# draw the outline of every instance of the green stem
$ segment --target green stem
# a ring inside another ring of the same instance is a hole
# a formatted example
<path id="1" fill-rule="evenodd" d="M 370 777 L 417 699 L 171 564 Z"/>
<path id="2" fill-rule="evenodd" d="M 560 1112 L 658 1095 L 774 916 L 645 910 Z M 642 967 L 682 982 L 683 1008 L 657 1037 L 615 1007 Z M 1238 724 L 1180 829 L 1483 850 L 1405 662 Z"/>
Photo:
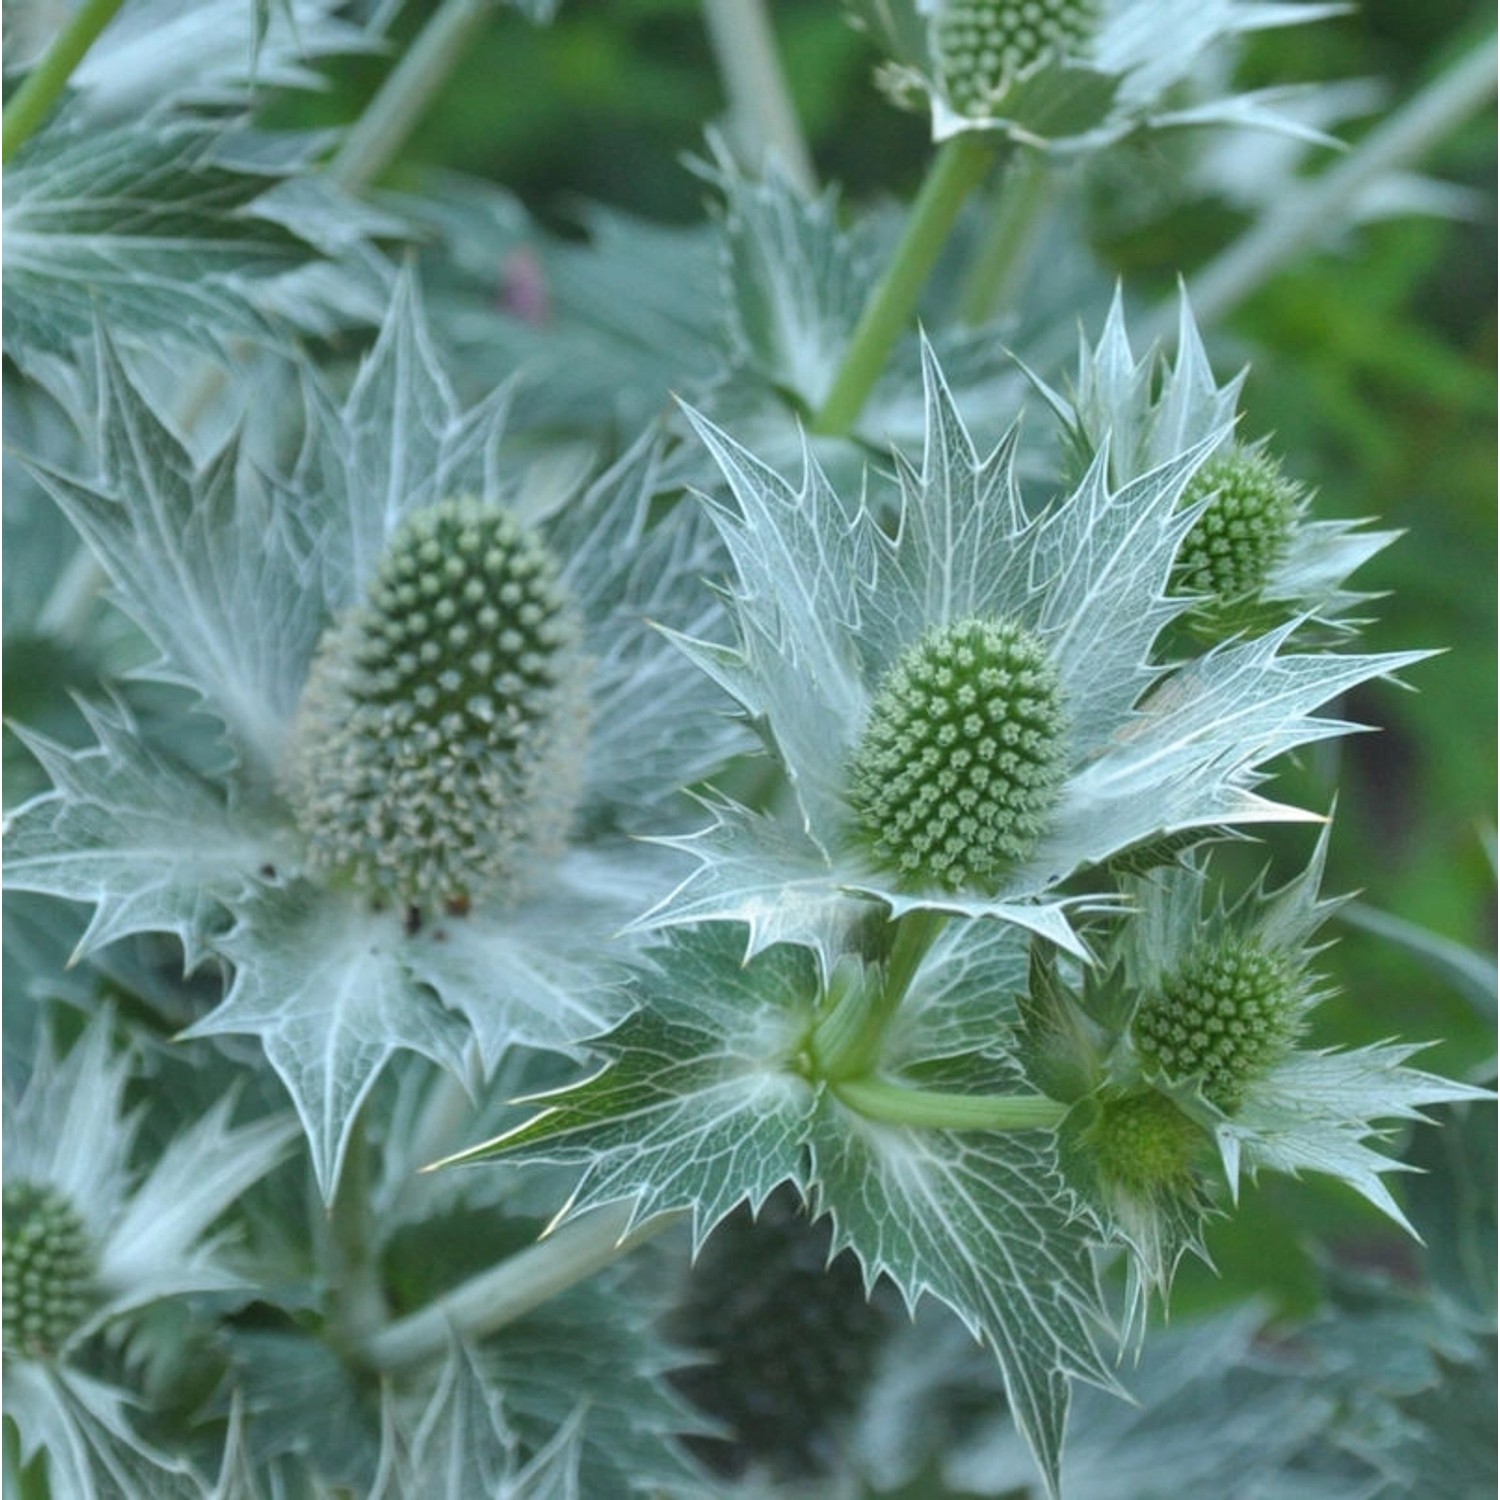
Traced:
<path id="1" fill-rule="evenodd" d="M 1192 279 L 1189 288 L 1193 308 L 1200 324 L 1221 319 L 1269 280 L 1274 273 L 1308 247 L 1347 224 L 1354 199 L 1376 178 L 1420 159 L 1437 142 L 1494 96 L 1496 85 L 1496 41 L 1492 35 L 1461 58 L 1364 139 L 1334 167 L 1284 195 L 1265 217 Z M 1176 318 L 1164 308 L 1152 333 L 1169 331 Z"/>
<path id="2" fill-rule="evenodd" d="M 774 34 L 764 0 L 703 0 L 706 27 L 729 105 L 731 127 L 738 153 L 759 171 L 765 154 L 773 155 L 792 182 L 807 195 L 816 191 L 816 175 L 777 53 Z"/>
<path id="3" fill-rule="evenodd" d="M 367 1365 L 387 1372 L 422 1363 L 442 1354 L 455 1331 L 476 1340 L 518 1319 L 546 1301 L 601 1270 L 681 1218 L 680 1214 L 664 1214 L 628 1233 L 631 1206 L 616 1203 L 568 1223 L 540 1242 L 470 1279 L 413 1314 L 375 1332 L 365 1340 L 359 1354 Z"/>
<path id="4" fill-rule="evenodd" d="M 355 1122 L 329 1214 L 329 1239 L 330 1335 L 335 1347 L 348 1351 L 358 1349 L 371 1332 L 385 1324 L 388 1313 L 380 1272 L 371 1205 L 372 1169 L 370 1145 L 362 1112 Z"/>
<path id="5" fill-rule="evenodd" d="M 857 1078 L 871 1070 L 880 1058 L 886 1032 L 898 1011 L 923 958 L 946 923 L 946 913 L 919 908 L 897 919 L 890 953 L 882 969 L 878 986 L 870 983 L 864 966 L 834 971 L 834 1005 L 816 1026 L 809 1044 L 818 1077 L 829 1080 Z"/>
<path id="6" fill-rule="evenodd" d="M 359 191 L 377 178 L 388 166 L 464 54 L 475 31 L 493 8 L 494 0 L 445 0 L 395 67 L 356 123 L 350 128 L 328 168 L 329 174 L 349 191 Z"/>
<path id="7" fill-rule="evenodd" d="M 833 1094 L 856 1112 L 877 1121 L 929 1129 L 982 1130 L 1054 1129 L 1067 1113 L 1067 1106 L 1041 1095 L 988 1096 L 924 1091 L 874 1077 L 832 1083 Z"/>
<path id="8" fill-rule="evenodd" d="M 990 221 L 960 297 L 959 318 L 971 328 L 992 320 L 1013 303 L 1046 219 L 1046 211 L 1054 196 L 1055 177 L 1045 156 L 1040 152 L 1015 148 L 994 199 Z"/>
<path id="9" fill-rule="evenodd" d="M 851 431 L 898 338 L 908 326 L 923 287 L 968 196 L 982 179 L 994 152 L 982 133 L 964 132 L 945 141 L 936 154 L 889 268 L 865 307 L 839 371 L 812 428 L 815 433 L 838 436 Z"/>
<path id="10" fill-rule="evenodd" d="M 7 162 L 34 132 L 52 110 L 74 71 L 96 39 L 121 7 L 123 0 L 86 0 L 53 42 L 4 111 L 0 123 L 3 134 L 0 161 Z"/>

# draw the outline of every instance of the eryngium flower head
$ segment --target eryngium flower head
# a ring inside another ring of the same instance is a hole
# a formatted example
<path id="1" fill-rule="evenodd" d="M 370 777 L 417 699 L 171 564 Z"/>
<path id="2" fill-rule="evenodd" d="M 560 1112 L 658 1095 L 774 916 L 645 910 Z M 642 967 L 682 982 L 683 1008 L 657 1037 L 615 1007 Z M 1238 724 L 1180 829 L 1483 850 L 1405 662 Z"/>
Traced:
<path id="1" fill-rule="evenodd" d="M 20 1181 L 5 1184 L 3 1192 L 3 1319 L 5 1348 L 36 1359 L 52 1357 L 84 1321 L 93 1296 L 94 1258 L 85 1223 L 64 1194 L 49 1185 Z"/>
<path id="2" fill-rule="evenodd" d="M 1142 126 L 1225 124 L 1294 129 L 1278 112 L 1278 91 L 1213 97 L 1224 69 L 1210 58 L 1244 31 L 1304 23 L 1341 12 L 1335 4 L 1263 5 L 1253 0 L 846 0 L 857 19 L 875 34 L 890 56 L 877 76 L 898 104 L 929 107 L 935 139 L 973 130 L 996 131 L 1022 144 L 1074 151 L 1098 148 Z"/>
<path id="3" fill-rule="evenodd" d="M 949 102 L 961 114 L 984 118 L 1017 80 L 1029 76 L 1054 53 L 1078 52 L 1098 24 L 1100 0 L 952 0 L 940 9 L 932 27 L 932 49 L 940 79 Z"/>
<path id="4" fill-rule="evenodd" d="M 468 499 L 452 499 L 415 512 L 393 534 L 364 604 L 335 626 L 319 651 L 303 700 L 285 778 L 312 872 L 327 880 L 349 882 L 375 896 L 418 908 L 440 904 L 459 911 L 488 889 L 515 890 L 530 859 L 556 857 L 577 804 L 585 759 L 584 665 L 578 651 L 579 623 L 558 582 L 558 566 L 540 541 L 505 510 Z"/>
<path id="5" fill-rule="evenodd" d="M 955 890 L 988 884 L 1001 869 L 1030 855 L 1043 832 L 1065 772 L 1065 718 L 1060 684 L 1041 639 L 1015 621 L 972 618 L 933 630 L 903 655 L 878 690 L 851 768 L 850 800 L 880 860 L 917 884 L 938 884 Z"/>
<path id="6" fill-rule="evenodd" d="M 1135 845 L 1192 829 L 1308 816 L 1257 795 L 1261 764 L 1281 752 L 1344 727 L 1309 715 L 1345 687 L 1418 658 L 1286 653 L 1289 630 L 1231 643 L 1172 670 L 1153 663 L 1159 633 L 1192 606 L 1169 587 L 1174 560 L 1198 513 L 1181 505 L 1184 490 L 1222 432 L 1117 489 L 1097 461 L 1074 490 L 1035 514 L 1024 505 L 1014 477 L 1014 431 L 987 457 L 977 453 L 929 348 L 924 352 L 927 442 L 921 469 L 896 454 L 900 512 L 888 526 L 863 501 L 840 496 L 809 453 L 799 490 L 705 421 L 696 421 L 737 502 L 710 507 L 738 574 L 729 600 L 739 638 L 735 647 L 683 639 L 684 650 L 736 699 L 786 771 L 797 812 L 762 815 L 721 800 L 714 827 L 672 843 L 696 856 L 702 867 L 643 921 L 649 926 L 714 919 L 748 923 L 752 950 L 783 940 L 815 947 L 831 972 L 844 927 L 880 905 L 894 915 L 919 907 L 1013 920 L 1081 953 L 1065 909 L 1100 897 L 1064 893 L 1064 880 Z M 983 715 L 965 701 L 986 669 L 1009 683 Z M 1012 764 L 983 758 L 1010 733 L 1023 748 Z"/>

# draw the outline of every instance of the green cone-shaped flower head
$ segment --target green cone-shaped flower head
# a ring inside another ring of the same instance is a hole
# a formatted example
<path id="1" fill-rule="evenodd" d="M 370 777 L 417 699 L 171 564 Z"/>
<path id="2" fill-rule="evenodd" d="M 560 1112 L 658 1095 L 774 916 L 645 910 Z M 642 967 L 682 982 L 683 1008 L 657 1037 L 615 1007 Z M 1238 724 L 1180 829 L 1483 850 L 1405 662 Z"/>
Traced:
<path id="1" fill-rule="evenodd" d="M 1258 595 L 1289 544 L 1303 503 L 1303 488 L 1283 475 L 1277 461 L 1261 449 L 1235 445 L 1210 459 L 1197 473 L 1184 496 L 1185 505 L 1209 499 L 1208 507 L 1183 544 L 1174 569 L 1174 583 L 1180 590 L 1205 595 L 1211 608 Z"/>
<path id="2" fill-rule="evenodd" d="M 1131 1025 L 1136 1051 L 1171 1081 L 1200 1080 L 1205 1099 L 1229 1112 L 1240 1103 L 1247 1086 L 1270 1071 L 1290 1050 L 1298 1034 L 1304 989 L 1287 958 L 1248 939 L 1227 936 L 1191 950 L 1183 963 L 1163 976 L 1159 987 L 1140 1004 Z"/>
<path id="3" fill-rule="evenodd" d="M 934 23 L 933 46 L 950 105 L 961 115 L 983 116 L 1015 79 L 1023 77 L 1050 55 L 1079 46 L 1090 37 L 1099 23 L 1100 0 L 949 0 Z"/>
<path id="4" fill-rule="evenodd" d="M 911 882 L 935 882 L 953 889 L 985 885 L 997 872 L 1024 858 L 1036 847 L 1066 772 L 1066 724 L 1059 678 L 1036 634 L 1014 621 L 971 618 L 932 631 L 905 653 L 880 686 L 852 768 L 850 800 L 879 858 Z"/>
<path id="5" fill-rule="evenodd" d="M 451 499 L 415 513 L 393 535 L 364 605 L 335 626 L 320 649 L 301 707 L 285 782 L 314 874 L 417 909 L 439 903 L 459 912 L 486 890 L 514 891 L 529 864 L 556 851 L 565 835 L 581 789 L 585 734 L 583 665 L 578 652 L 579 622 L 558 581 L 558 566 L 543 544 L 507 511 L 468 499 Z"/>
<path id="6" fill-rule="evenodd" d="M 1185 1191 L 1193 1182 L 1193 1169 L 1205 1143 L 1204 1131 L 1163 1095 L 1150 1091 L 1105 1101 L 1085 1137 L 1084 1146 L 1101 1181 L 1109 1187 L 1132 1195 Z"/>
<path id="7" fill-rule="evenodd" d="M 5 1185 L 3 1192 L 3 1337 L 5 1349 L 34 1359 L 53 1356 L 84 1321 L 94 1300 L 95 1257 L 83 1220 L 65 1196 L 55 1188 L 22 1181 Z"/>

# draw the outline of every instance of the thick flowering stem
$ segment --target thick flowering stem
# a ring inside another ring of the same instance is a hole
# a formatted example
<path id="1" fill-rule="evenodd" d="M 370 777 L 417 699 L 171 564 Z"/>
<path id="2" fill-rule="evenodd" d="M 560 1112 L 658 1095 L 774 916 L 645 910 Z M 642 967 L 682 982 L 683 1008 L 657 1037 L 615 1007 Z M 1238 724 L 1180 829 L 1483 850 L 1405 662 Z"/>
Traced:
<path id="1" fill-rule="evenodd" d="M 885 1036 L 923 957 L 946 923 L 946 913 L 919 909 L 897 920 L 890 954 L 882 970 L 869 971 L 853 966 L 839 968 L 829 985 L 832 1004 L 813 1032 L 810 1049 L 817 1077 L 828 1080 L 855 1079 L 869 1072 L 879 1060 Z"/>
<path id="2" fill-rule="evenodd" d="M 990 322 L 1011 306 L 1054 197 L 1055 179 L 1044 153 L 1017 148 L 1011 154 L 991 208 L 990 219 L 963 287 L 959 304 L 959 318 L 970 327 Z"/>
<path id="3" fill-rule="evenodd" d="M 413 1314 L 371 1334 L 358 1351 L 361 1362 L 374 1369 L 395 1370 L 420 1364 L 443 1354 L 454 1332 L 476 1340 L 496 1331 L 601 1270 L 680 1219 L 680 1214 L 663 1214 L 630 1231 L 631 1204 L 613 1204 L 568 1223 L 533 1246 L 480 1273 Z"/>
<path id="4" fill-rule="evenodd" d="M 874 1077 L 835 1082 L 831 1087 L 835 1096 L 849 1108 L 871 1120 L 926 1129 L 985 1130 L 1055 1129 L 1067 1113 L 1068 1106 L 1042 1095 L 982 1096 L 916 1089 Z"/>
<path id="5" fill-rule="evenodd" d="M 72 74 L 96 39 L 121 7 L 123 0 L 87 0 L 58 35 L 3 112 L 3 146 L 0 150 L 0 161 L 8 162 L 51 112 Z"/>
<path id="6" fill-rule="evenodd" d="M 854 425 L 889 356 L 894 343 L 908 325 L 921 292 L 966 199 L 982 179 L 993 155 L 991 145 L 980 132 L 964 132 L 946 141 L 937 152 L 892 261 L 861 316 L 840 369 L 812 428 L 817 434 L 836 435 L 847 433 Z"/>
<path id="7" fill-rule="evenodd" d="M 446 0 L 403 56 L 354 126 L 349 130 L 327 171 L 346 189 L 358 192 L 379 177 L 401 148 L 468 48 L 472 35 L 493 9 L 494 0 Z"/>
<path id="8" fill-rule="evenodd" d="M 371 1331 L 386 1322 L 387 1309 L 381 1280 L 371 1204 L 371 1174 L 370 1145 L 363 1118 L 358 1118 L 352 1131 L 338 1187 L 329 1211 L 328 1238 L 330 1309 L 330 1332 L 338 1347 L 353 1351 Z"/>

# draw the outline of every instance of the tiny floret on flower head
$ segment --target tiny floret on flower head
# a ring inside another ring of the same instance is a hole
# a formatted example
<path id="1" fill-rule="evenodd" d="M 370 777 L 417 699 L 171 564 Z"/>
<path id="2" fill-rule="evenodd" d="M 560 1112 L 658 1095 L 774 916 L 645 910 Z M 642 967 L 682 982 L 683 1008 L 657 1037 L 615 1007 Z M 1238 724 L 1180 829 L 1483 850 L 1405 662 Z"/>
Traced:
<path id="1" fill-rule="evenodd" d="M 506 511 L 471 499 L 452 499 L 414 513 L 393 534 L 364 604 L 335 625 L 321 645 L 302 703 L 283 779 L 315 874 L 418 909 L 436 902 L 458 911 L 487 891 L 515 889 L 527 863 L 556 851 L 565 836 L 580 793 L 585 733 L 584 666 L 578 652 L 580 621 L 558 582 L 557 564 L 542 542 Z"/>
<path id="2" fill-rule="evenodd" d="M 31 1358 L 53 1357 L 84 1321 L 94 1297 L 95 1261 L 83 1220 L 66 1197 L 55 1188 L 23 1181 L 6 1184 L 3 1191 L 3 1338 L 5 1350 Z"/>
<path id="3" fill-rule="evenodd" d="M 1016 621 L 973 618 L 935 629 L 905 653 L 879 688 L 851 770 L 850 800 L 880 860 L 897 869 L 908 884 L 933 883 L 955 889 L 983 885 L 1008 866 L 1024 859 L 1040 839 L 1066 773 L 1066 723 L 1059 680 L 1042 640 Z"/>
<path id="4" fill-rule="evenodd" d="M 1226 938 L 1191 950 L 1182 964 L 1163 976 L 1158 989 L 1143 1000 L 1132 1021 L 1131 1032 L 1137 1052 L 1173 1081 L 1200 1080 L 1205 1099 L 1230 1112 L 1241 1102 L 1246 1087 L 1269 1071 L 1288 1054 L 1299 1032 L 1303 990 L 1296 971 L 1283 956 L 1246 939 Z"/>
<path id="5" fill-rule="evenodd" d="M 1099 0 L 949 0 L 936 20 L 932 39 L 937 61 L 951 105 L 960 114 L 982 118 L 1011 85 L 1050 54 L 1080 45 L 1094 33 L 1099 21 Z"/>
<path id="6" fill-rule="evenodd" d="M 1211 607 L 1258 595 L 1290 541 L 1303 501 L 1303 488 L 1283 475 L 1277 461 L 1259 448 L 1236 445 L 1210 459 L 1196 474 L 1183 498 L 1186 505 L 1209 499 L 1208 507 L 1183 543 L 1173 570 L 1176 588 L 1206 595 Z"/>
<path id="7" fill-rule="evenodd" d="M 1183 1190 L 1192 1183 L 1194 1164 L 1205 1144 L 1204 1132 L 1166 1097 L 1153 1091 L 1105 1101 L 1083 1142 L 1101 1182 L 1114 1189 L 1141 1196 Z"/>

